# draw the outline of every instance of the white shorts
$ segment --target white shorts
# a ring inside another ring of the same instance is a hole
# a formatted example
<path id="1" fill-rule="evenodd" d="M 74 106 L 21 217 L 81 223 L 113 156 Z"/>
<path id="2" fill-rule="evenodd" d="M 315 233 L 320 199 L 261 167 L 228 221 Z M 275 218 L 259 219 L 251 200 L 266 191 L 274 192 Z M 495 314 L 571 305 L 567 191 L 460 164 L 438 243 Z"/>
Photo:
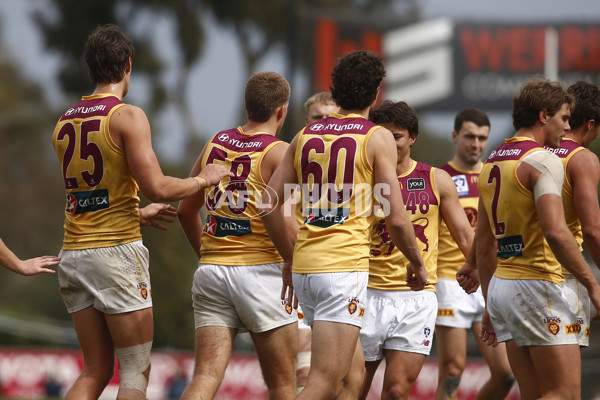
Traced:
<path id="1" fill-rule="evenodd" d="M 192 292 L 195 324 L 195 328 L 211 326 L 225 327 L 238 329 L 242 332 L 249 331 L 255 333 L 265 332 L 281 326 L 297 322 L 297 316 L 292 307 L 288 307 L 282 304 L 280 297 L 282 285 L 281 263 L 241 266 L 228 266 L 208 264 L 200 264 L 194 274 Z"/>
<path id="2" fill-rule="evenodd" d="M 513 280 L 503 279 L 493 276 L 488 289 L 488 310 L 498 341 L 501 342 L 513 339 L 518 346 L 537 346 L 578 344 L 577 333 L 579 326 L 575 314 L 571 312 L 560 285 L 542 280 Z"/>
<path id="3" fill-rule="evenodd" d="M 485 306 L 485 302 L 481 291 L 481 287 L 474 293 L 468 294 L 462 289 L 456 280 L 446 279 L 440 278 L 436 286 L 436 294 L 438 302 L 438 307 L 436 325 L 457 328 L 470 329 L 474 323 L 481 321 Z"/>
<path id="4" fill-rule="evenodd" d="M 560 284 L 566 298 L 570 309 L 576 316 L 581 328 L 577 336 L 579 341 L 579 345 L 585 347 L 589 346 L 590 324 L 590 299 L 586 288 L 571 274 L 564 274 L 566 280 Z"/>
<path id="5" fill-rule="evenodd" d="M 116 314 L 129 312 L 152 307 L 152 301 L 149 271 L 149 256 L 147 248 L 140 240 L 116 246 L 78 250 L 61 250 L 59 254 L 61 261 L 58 267 L 58 276 L 59 290 L 68 312 L 73 313 L 91 306 L 106 314 Z"/>
<path id="6" fill-rule="evenodd" d="M 302 310 L 300 305 L 299 304 L 297 308 L 298 322 L 298 329 L 309 329 L 310 331 L 311 327 L 304 321 L 304 313 Z"/>
<path id="7" fill-rule="evenodd" d="M 300 274 L 294 273 L 292 274 L 295 291 L 301 305 L 304 316 L 305 323 L 311 326 L 317 320 L 350 324 L 361 327 L 365 310 L 364 302 L 366 297 L 368 278 L 368 271 L 354 271 L 352 272 L 343 272 Z"/>
<path id="8" fill-rule="evenodd" d="M 437 312 L 437 300 L 435 294 L 431 291 L 426 290 L 418 291 L 390 291 L 373 289 L 369 288 L 367 291 L 366 310 L 363 326 L 360 335 L 365 361 L 376 361 L 384 358 L 384 350 L 392 350 L 429 355 L 431 348 Z"/>

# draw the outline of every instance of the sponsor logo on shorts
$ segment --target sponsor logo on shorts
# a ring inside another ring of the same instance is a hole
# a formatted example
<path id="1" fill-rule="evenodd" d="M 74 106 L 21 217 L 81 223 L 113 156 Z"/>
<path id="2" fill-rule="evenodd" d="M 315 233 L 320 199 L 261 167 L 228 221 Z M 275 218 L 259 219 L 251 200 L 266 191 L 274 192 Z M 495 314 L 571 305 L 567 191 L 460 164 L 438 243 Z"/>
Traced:
<path id="1" fill-rule="evenodd" d="M 216 215 L 208 215 L 204 229 L 204 231 L 212 236 L 217 237 L 235 236 L 237 237 L 252 233 L 250 222 L 250 220 L 232 219 L 226 218 Z"/>
<path id="2" fill-rule="evenodd" d="M 454 317 L 455 315 L 455 310 L 453 309 L 438 309 L 438 317 Z"/>
<path id="3" fill-rule="evenodd" d="M 424 334 L 426 338 L 429 337 L 430 333 L 431 333 L 431 329 L 427 327 L 425 328 L 424 329 Z"/>
<path id="4" fill-rule="evenodd" d="M 82 214 L 88 212 L 93 212 L 109 208 L 109 196 L 108 189 L 97 189 L 99 190 L 76 192 L 67 193 L 67 204 L 66 211 L 73 215 Z"/>
<path id="5" fill-rule="evenodd" d="M 426 340 L 423 340 L 422 345 L 427 346 L 425 347 L 429 347 L 431 343 L 432 342 L 428 339 L 424 339 Z"/>
<path id="6" fill-rule="evenodd" d="M 140 294 L 144 300 L 147 299 L 148 295 L 148 291 L 147 284 L 146 282 L 141 282 L 139 284 L 138 282 L 137 288 L 140 290 Z"/>
<path id="7" fill-rule="evenodd" d="M 581 332 L 581 325 L 578 323 L 573 323 L 575 324 L 571 324 L 565 325 L 565 330 L 567 335 L 572 334 L 577 334 Z"/>
<path id="8" fill-rule="evenodd" d="M 362 306 L 359 309 L 359 315 L 357 315 L 361 318 L 365 317 L 364 316 L 365 308 L 366 307 Z"/>
<path id="9" fill-rule="evenodd" d="M 352 298 L 348 300 L 349 303 L 347 308 L 349 313 L 352 315 L 356 312 L 358 308 L 359 300 L 355 297 Z"/>
<path id="10" fill-rule="evenodd" d="M 589 337 L 590 335 L 590 327 L 586 327 L 584 330 L 584 333 L 585 337 Z"/>
<path id="11" fill-rule="evenodd" d="M 341 207 L 336 209 L 331 210 L 327 209 L 306 209 L 305 212 L 306 217 L 304 222 L 305 224 L 314 225 L 323 228 L 329 227 L 336 224 L 343 224 L 348 218 L 350 212 L 350 208 L 343 208 Z"/>
<path id="12" fill-rule="evenodd" d="M 554 335 L 557 335 L 560 331 L 560 325 L 561 321 L 559 317 L 553 316 L 548 317 L 544 318 L 544 323 L 546 323 L 549 331 Z"/>
<path id="13" fill-rule="evenodd" d="M 523 239 L 521 235 L 515 235 L 496 239 L 498 243 L 497 256 L 506 259 L 512 257 L 522 256 L 522 251 L 524 246 Z"/>

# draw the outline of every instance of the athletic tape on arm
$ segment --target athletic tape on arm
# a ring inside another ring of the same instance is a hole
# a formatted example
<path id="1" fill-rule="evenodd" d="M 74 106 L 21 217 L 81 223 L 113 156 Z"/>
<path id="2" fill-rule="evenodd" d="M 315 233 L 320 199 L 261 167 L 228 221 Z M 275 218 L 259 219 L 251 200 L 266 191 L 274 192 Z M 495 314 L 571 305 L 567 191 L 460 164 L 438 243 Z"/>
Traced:
<path id="1" fill-rule="evenodd" d="M 138 390 L 146 394 L 148 380 L 143 373 L 150 365 L 150 354 L 152 345 L 152 341 L 124 348 L 116 349 L 116 353 L 119 361 L 119 366 L 120 388 Z"/>
<path id="2" fill-rule="evenodd" d="M 564 179 L 564 168 L 562 162 L 556 155 L 546 151 L 536 151 L 526 156 L 522 161 L 523 162 L 529 164 L 541 173 L 533 187 L 533 191 L 535 200 L 536 201 L 542 196 L 546 194 L 555 194 L 561 197 L 563 181 Z"/>

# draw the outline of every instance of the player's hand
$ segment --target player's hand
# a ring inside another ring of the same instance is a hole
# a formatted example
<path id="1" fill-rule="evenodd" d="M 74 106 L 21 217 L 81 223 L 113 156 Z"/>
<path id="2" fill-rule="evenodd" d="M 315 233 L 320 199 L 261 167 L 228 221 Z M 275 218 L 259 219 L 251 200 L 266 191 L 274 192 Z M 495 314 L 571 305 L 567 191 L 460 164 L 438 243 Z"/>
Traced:
<path id="1" fill-rule="evenodd" d="M 481 325 L 480 337 L 484 343 L 490 346 L 494 347 L 498 346 L 497 338 L 486 307 L 485 307 L 482 318 Z"/>
<path id="2" fill-rule="evenodd" d="M 480 284 L 477 272 L 477 269 L 475 265 L 469 263 L 465 263 L 458 271 L 456 275 L 456 279 L 459 284 L 467 294 L 474 293 L 478 288 Z"/>
<path id="3" fill-rule="evenodd" d="M 167 230 L 167 227 L 159 223 L 161 222 L 173 223 L 173 218 L 177 217 L 177 213 L 175 208 L 172 205 L 160 203 L 152 203 L 147 206 L 140 209 L 140 224 L 143 226 L 151 226 L 161 230 Z"/>
<path id="4" fill-rule="evenodd" d="M 55 273 L 55 271 L 49 267 L 58 265 L 61 260 L 60 258 L 53 256 L 41 256 L 43 257 L 38 257 L 21 261 L 17 265 L 15 271 L 20 274 L 28 276 L 40 273 Z"/>
<path id="5" fill-rule="evenodd" d="M 198 176 L 204 179 L 209 187 L 214 185 L 218 183 L 221 179 L 227 176 L 232 177 L 234 176 L 232 172 L 228 169 L 221 165 L 213 164 L 207 164 L 201 171 Z"/>
<path id="6" fill-rule="evenodd" d="M 281 297 L 282 303 L 297 308 L 298 301 L 295 295 L 293 286 L 292 277 L 292 261 L 284 261 L 282 269 L 282 278 L 283 284 L 281 293 Z"/>
<path id="7" fill-rule="evenodd" d="M 600 288 L 598 284 L 596 284 L 592 290 L 588 289 L 588 295 L 590 298 L 590 300 L 593 305 L 595 309 L 595 314 L 591 315 L 591 321 L 593 321 L 600 320 Z"/>
<path id="8" fill-rule="evenodd" d="M 407 265 L 407 279 L 406 281 L 411 290 L 416 291 L 423 290 L 425 286 L 429 283 L 427 279 L 427 272 L 424 266 L 416 267 L 410 262 Z"/>

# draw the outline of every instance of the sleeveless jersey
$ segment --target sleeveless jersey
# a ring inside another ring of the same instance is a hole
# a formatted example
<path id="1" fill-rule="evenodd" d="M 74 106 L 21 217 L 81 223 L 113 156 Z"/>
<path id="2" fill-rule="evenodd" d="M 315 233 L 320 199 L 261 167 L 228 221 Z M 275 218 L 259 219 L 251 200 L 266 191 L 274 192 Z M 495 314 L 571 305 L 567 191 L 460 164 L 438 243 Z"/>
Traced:
<path id="1" fill-rule="evenodd" d="M 458 169 L 450 162 L 440 167 L 452 177 L 458 193 L 460 203 L 463 208 L 472 227 L 475 229 L 477 223 L 479 192 L 477 185 L 480 172 L 464 171 Z M 456 280 L 456 273 L 466 260 L 460 249 L 452 237 L 446 223 L 442 220 L 440 226 L 438 261 L 437 260 L 438 267 L 437 274 L 439 278 Z"/>
<path id="2" fill-rule="evenodd" d="M 583 237 L 580 222 L 575 207 L 573 199 L 573 188 L 567 177 L 567 165 L 573 155 L 586 148 L 571 139 L 566 138 L 562 140 L 559 148 L 546 148 L 550 151 L 557 155 L 561 160 L 563 164 L 565 173 L 565 177 L 562 189 L 562 197 L 565 214 L 565 218 L 570 231 L 572 232 L 580 248 L 580 251 L 583 251 L 582 242 L 583 244 Z M 570 272 L 563 266 L 562 271 L 563 274 L 570 274 Z"/>
<path id="3" fill-rule="evenodd" d="M 138 186 L 129 170 L 125 152 L 114 143 L 109 132 L 109 121 L 114 111 L 124 105 L 117 97 L 109 94 L 99 94 L 83 97 L 79 103 L 65 112 L 58 122 L 54 130 L 52 140 L 62 171 L 67 194 L 65 216 L 63 249 L 72 250 L 113 246 L 141 239 L 140 226 Z"/>
<path id="4" fill-rule="evenodd" d="M 298 136 L 294 164 L 300 186 L 301 199 L 297 207 L 301 207 L 303 214 L 303 221 L 300 225 L 294 251 L 293 273 L 308 273 L 369 271 L 369 259 L 370 229 L 374 220 L 373 169 L 367 158 L 367 143 L 372 133 L 381 127 L 356 114 L 343 115 L 333 114 L 328 117 L 305 127 Z"/>
<path id="5" fill-rule="evenodd" d="M 426 286 L 425 290 L 435 291 L 435 283 L 437 283 L 438 231 L 441 215 L 439 211 L 439 194 L 435 183 L 434 174 L 435 168 L 422 163 L 413 161 L 412 167 L 398 178 L 404 202 L 416 236 L 418 246 L 422 256 L 427 272 L 427 278 L 430 284 Z M 387 230 L 383 214 L 376 214 L 378 218 L 372 229 L 369 271 L 369 288 L 384 290 L 410 290 L 406 283 L 406 267 L 408 260 L 395 246 Z"/>
<path id="6" fill-rule="evenodd" d="M 517 179 L 516 168 L 525 156 L 535 151 L 546 151 L 532 139 L 520 137 L 506 139 L 504 144 L 492 151 L 482 169 L 478 185 L 482 201 L 488 216 L 488 221 L 498 243 L 498 264 L 494 276 L 505 279 L 526 279 L 545 280 L 558 283 L 564 279 L 560 272 L 560 267 L 543 235 L 536 210 L 533 192 L 525 188 Z"/>
<path id="7" fill-rule="evenodd" d="M 202 234 L 200 264 L 235 265 L 254 265 L 281 262 L 281 257 L 274 246 L 260 218 L 260 206 L 264 189 L 267 185 L 261 174 L 262 161 L 267 152 L 281 141 L 270 134 L 264 133 L 245 134 L 239 126 L 238 128 L 219 132 L 208 143 L 202 159 L 202 166 L 213 163 L 222 165 L 229 169 L 235 176 L 222 179 L 219 185 L 205 190 L 205 203 L 207 212 L 206 221 Z"/>

